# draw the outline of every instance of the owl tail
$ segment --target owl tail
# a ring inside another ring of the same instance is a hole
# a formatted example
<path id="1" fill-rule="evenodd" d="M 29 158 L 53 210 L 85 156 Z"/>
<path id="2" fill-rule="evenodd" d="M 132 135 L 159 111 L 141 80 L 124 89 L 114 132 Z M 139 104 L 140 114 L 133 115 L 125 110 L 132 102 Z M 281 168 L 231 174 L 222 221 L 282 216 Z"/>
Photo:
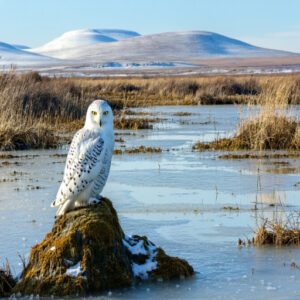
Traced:
<path id="1" fill-rule="evenodd" d="M 72 200 L 67 200 L 61 205 L 60 205 L 56 213 L 56 215 L 57 217 L 63 215 L 74 208 L 74 201 Z"/>

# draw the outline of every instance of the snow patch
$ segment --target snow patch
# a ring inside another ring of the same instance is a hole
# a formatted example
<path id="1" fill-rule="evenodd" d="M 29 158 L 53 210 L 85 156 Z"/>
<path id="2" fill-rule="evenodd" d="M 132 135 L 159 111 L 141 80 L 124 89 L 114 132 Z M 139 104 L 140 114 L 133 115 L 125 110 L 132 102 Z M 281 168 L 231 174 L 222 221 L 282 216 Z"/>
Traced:
<path id="1" fill-rule="evenodd" d="M 66 274 L 69 276 L 74 277 L 81 276 L 84 272 L 84 271 L 81 267 L 80 262 L 80 260 L 77 264 L 70 267 L 66 270 Z"/>
<path id="2" fill-rule="evenodd" d="M 138 237 L 134 236 L 133 237 L 125 236 L 125 239 L 123 239 L 123 244 L 132 255 L 137 256 L 141 255 L 146 257 L 144 264 L 140 264 L 133 262 L 131 266 L 134 277 L 139 278 L 146 281 L 149 277 L 149 273 L 153 271 L 157 268 L 157 263 L 156 258 L 157 248 L 154 243 L 153 243 L 147 239 L 147 240 L 142 239 Z"/>

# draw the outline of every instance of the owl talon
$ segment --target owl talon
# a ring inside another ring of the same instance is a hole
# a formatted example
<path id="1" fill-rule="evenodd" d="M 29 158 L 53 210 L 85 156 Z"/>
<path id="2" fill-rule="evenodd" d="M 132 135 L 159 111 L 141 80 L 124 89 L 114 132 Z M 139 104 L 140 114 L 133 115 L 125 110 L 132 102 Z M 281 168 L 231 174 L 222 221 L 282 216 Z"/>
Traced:
<path id="1" fill-rule="evenodd" d="M 100 203 L 102 198 L 101 195 L 99 198 L 93 197 L 91 197 L 88 201 L 88 205 L 95 205 Z"/>

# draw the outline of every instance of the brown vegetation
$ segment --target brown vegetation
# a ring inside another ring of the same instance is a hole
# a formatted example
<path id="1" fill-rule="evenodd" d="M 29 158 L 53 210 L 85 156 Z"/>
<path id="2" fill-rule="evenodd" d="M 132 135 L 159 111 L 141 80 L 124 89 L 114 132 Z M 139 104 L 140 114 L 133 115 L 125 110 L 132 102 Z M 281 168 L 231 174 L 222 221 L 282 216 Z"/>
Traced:
<path id="1" fill-rule="evenodd" d="M 17 75 L 14 73 L 9 73 L 0 76 L 0 150 L 6 150 L 36 148 L 47 148 L 57 146 L 58 139 L 57 134 L 62 131 L 69 130 L 71 125 L 73 130 L 76 129 L 77 124 L 83 117 L 90 102 L 100 96 L 97 92 L 87 87 L 82 86 L 66 79 L 51 79 L 47 77 L 42 77 L 37 73 L 30 73 L 23 75 Z M 112 108 L 119 108 L 121 104 L 116 101 L 111 101 Z"/>
<path id="2" fill-rule="evenodd" d="M 188 116 L 192 115 L 192 113 L 186 112 L 177 112 L 172 115 L 177 116 Z"/>
<path id="3" fill-rule="evenodd" d="M 33 125 L 28 126 L 19 124 L 14 127 L 14 124 L 2 123 L 0 127 L 0 150 L 23 150 L 31 148 L 50 148 L 58 146 L 59 136 L 55 134 L 53 130 L 46 128 L 46 125 L 40 124 Z"/>
<path id="4" fill-rule="evenodd" d="M 258 98 L 259 112 L 254 111 L 248 118 L 241 121 L 234 136 L 230 138 L 221 138 L 209 143 L 204 143 L 200 142 L 195 144 L 193 149 L 201 151 L 206 150 L 224 150 L 228 151 L 245 150 L 278 150 L 282 149 L 293 150 L 300 150 L 300 123 L 292 114 L 292 109 L 290 104 L 295 97 L 295 89 L 300 96 L 300 90 L 298 90 L 298 84 L 300 87 L 300 80 L 297 84 L 286 81 L 279 81 L 277 78 L 274 82 L 270 82 L 260 94 Z M 250 103 L 250 109 L 252 108 Z"/>
<path id="5" fill-rule="evenodd" d="M 295 120 L 284 117 L 274 117 L 268 121 L 263 121 L 264 123 L 258 118 L 253 120 L 247 121 L 241 125 L 236 134 L 236 135 L 231 138 L 226 138 L 218 139 L 209 143 L 198 142 L 193 147 L 194 150 L 202 151 L 209 150 L 223 150 L 227 151 L 248 150 L 280 150 L 284 149 L 293 150 L 300 150 L 300 126 Z"/>
<path id="6" fill-rule="evenodd" d="M 4 269 L 0 269 L 0 298 L 5 297 L 9 297 L 11 294 L 12 288 L 15 286 L 16 282 L 11 273 L 11 271 L 8 263 L 7 263 Z"/>
<path id="7" fill-rule="evenodd" d="M 291 150 L 300 150 L 300 125 L 298 121 L 291 117 L 285 116 L 278 116 L 274 115 L 267 118 L 263 115 L 243 122 L 238 129 L 236 134 L 231 138 L 226 138 L 218 139 L 209 143 L 204 143 L 200 142 L 195 144 L 193 148 L 195 150 L 201 151 L 210 150 L 224 150 L 228 151 L 245 150 L 280 150 L 284 149 Z"/>
<path id="8" fill-rule="evenodd" d="M 267 169 L 266 171 L 267 173 L 276 174 L 293 174 L 300 173 L 300 167 L 279 167 L 281 168 L 277 168 Z"/>
<path id="9" fill-rule="evenodd" d="M 251 239 L 244 240 L 240 239 L 238 241 L 238 246 L 249 246 L 253 245 L 258 247 L 266 245 L 283 246 L 300 246 L 300 216 L 299 212 L 285 212 L 284 207 L 282 203 L 280 203 L 280 210 L 275 211 L 271 220 L 267 218 L 262 218 L 262 224 L 256 229 L 254 237 Z M 270 204 L 270 206 L 275 206 L 274 204 Z"/>
<path id="10" fill-rule="evenodd" d="M 287 222 L 287 224 L 280 223 L 266 220 L 264 224 L 259 227 L 256 232 L 253 241 L 254 246 L 271 245 L 282 246 L 289 245 L 295 245 L 300 246 L 300 231 L 299 226 L 290 226 Z"/>
<path id="11" fill-rule="evenodd" d="M 221 155 L 218 156 L 219 159 L 274 159 L 293 158 L 300 158 L 300 153 L 298 152 L 288 152 L 284 153 L 232 153 Z M 283 162 L 281 163 L 288 164 L 287 162 Z M 273 162 L 278 164 L 280 162 Z"/>
<path id="12" fill-rule="evenodd" d="M 114 152 L 115 155 L 120 155 L 125 153 L 128 154 L 135 154 L 144 153 L 142 154 L 149 153 L 161 153 L 162 151 L 162 149 L 158 147 L 148 147 L 141 145 L 141 146 L 133 148 L 128 148 L 124 150 L 119 149 L 115 149 Z"/>
<path id="13" fill-rule="evenodd" d="M 43 77 L 36 73 L 18 75 L 12 72 L 7 74 L 0 75 L 0 149 L 21 149 L 31 147 L 44 147 L 57 146 L 52 142 L 58 140 L 56 135 L 54 140 L 53 135 L 73 131 L 81 127 L 87 107 L 92 100 L 99 98 L 107 99 L 116 112 L 123 108 L 157 105 L 210 104 L 255 103 L 269 102 L 272 97 L 264 97 L 270 92 L 279 94 L 285 91 L 285 102 L 291 104 L 300 103 L 300 75 L 282 76 L 255 76 L 177 77 L 145 78 L 55 78 Z M 126 111 L 116 122 L 116 128 L 151 128 L 151 118 L 137 118 L 140 120 L 132 120 L 124 117 Z M 249 122 L 248 127 L 243 129 L 250 131 L 255 135 L 255 126 Z M 17 142 L 6 140 L 11 134 L 17 136 Z M 41 128 L 47 128 L 47 134 L 42 133 Z M 297 128 L 295 137 L 299 136 L 300 132 Z M 295 138 L 295 147 L 299 146 Z M 133 113 L 127 110 L 127 115 Z M 265 133 L 256 133 L 260 136 Z M 268 134 L 269 128 L 264 132 Z"/>
<path id="14" fill-rule="evenodd" d="M 238 211 L 241 209 L 237 206 L 233 207 L 235 206 L 225 206 L 224 205 L 223 210 L 234 211 Z"/>
<path id="15" fill-rule="evenodd" d="M 130 118 L 121 114 L 116 114 L 114 120 L 114 127 L 117 129 L 130 129 L 134 130 L 143 129 L 152 129 L 153 127 L 153 123 L 159 122 L 163 120 L 158 118 L 137 117 Z"/>
<path id="16" fill-rule="evenodd" d="M 111 99 L 120 99 L 125 106 L 130 107 L 137 107 L 153 105 L 165 105 L 218 104 L 248 104 L 249 102 L 256 103 L 260 101 L 259 96 L 267 89 L 271 86 L 278 87 L 282 82 L 288 86 L 290 93 L 288 101 L 292 104 L 300 103 L 300 75 L 293 75 L 287 76 L 279 75 L 277 76 L 227 76 L 205 77 L 198 76 L 192 77 L 131 78 L 120 78 L 98 79 L 88 80 L 90 79 L 71 79 L 75 82 L 78 81 L 85 85 L 89 85 L 94 84 L 99 90 L 104 98 Z"/>

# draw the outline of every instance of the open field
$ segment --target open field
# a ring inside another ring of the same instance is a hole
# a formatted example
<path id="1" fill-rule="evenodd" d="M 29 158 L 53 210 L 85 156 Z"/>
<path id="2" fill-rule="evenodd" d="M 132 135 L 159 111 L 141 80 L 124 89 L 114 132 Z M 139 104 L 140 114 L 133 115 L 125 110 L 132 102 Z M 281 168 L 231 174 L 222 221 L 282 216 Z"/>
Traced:
<path id="1" fill-rule="evenodd" d="M 194 59 L 189 61 L 186 66 L 182 65 L 179 67 L 153 67 L 149 66 L 129 67 L 94 67 L 98 66 L 97 62 L 89 63 L 79 62 L 73 61 L 69 63 L 65 62 L 63 64 L 53 65 L 28 66 L 16 65 L 18 73 L 23 73 L 31 70 L 35 70 L 46 76 L 55 76 L 70 77 L 70 73 L 72 77 L 109 77 L 113 78 L 118 77 L 133 77 L 137 78 L 150 77 L 176 77 L 180 76 L 184 77 L 195 76 L 208 76 L 247 75 L 274 74 L 282 74 L 300 72 L 300 55 L 293 55 L 282 57 L 264 57 L 242 58 L 225 58 L 203 59 Z M 143 65 L 146 61 L 135 61 L 139 64 Z M 5 68 L 9 70 L 11 63 Z"/>

